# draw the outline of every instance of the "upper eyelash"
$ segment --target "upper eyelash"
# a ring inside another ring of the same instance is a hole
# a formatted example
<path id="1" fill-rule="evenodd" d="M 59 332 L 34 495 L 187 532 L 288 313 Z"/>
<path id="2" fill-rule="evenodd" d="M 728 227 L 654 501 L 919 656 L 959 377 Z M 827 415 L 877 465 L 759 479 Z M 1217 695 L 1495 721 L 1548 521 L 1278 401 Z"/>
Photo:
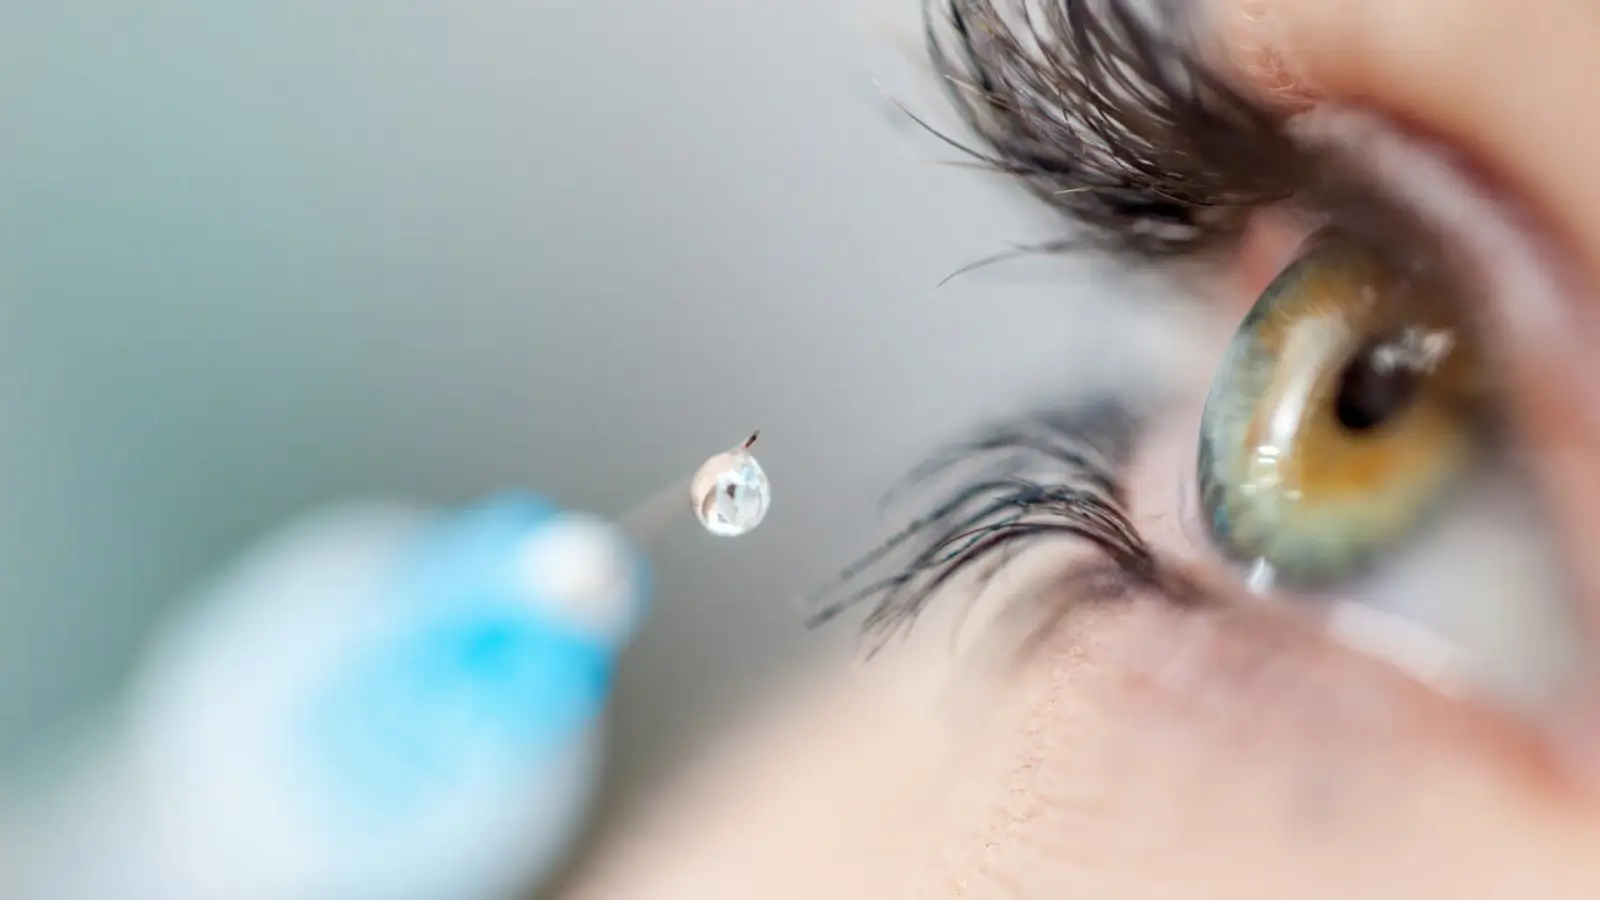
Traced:
<path id="1" fill-rule="evenodd" d="M 1185 257 L 1238 240 L 1248 216 L 1261 206 L 1288 198 L 1304 181 L 1301 155 L 1275 120 L 1222 85 L 1175 39 L 1177 18 L 1166 4 L 1158 22 L 1141 18 L 1122 0 L 926 0 L 926 38 L 931 57 L 963 119 L 993 151 L 976 151 L 940 134 L 945 141 L 1024 184 L 1086 229 L 1083 234 L 1034 248 L 1051 252 L 1086 246 L 1144 258 Z M 921 486 L 968 462 L 975 471 L 923 514 L 841 573 L 836 582 L 813 598 L 813 628 L 863 603 L 872 603 L 862 628 L 877 647 L 913 622 L 941 587 L 976 565 L 981 588 L 1029 541 L 1068 533 L 1085 539 L 1110 559 L 1117 579 L 1150 587 L 1172 581 L 1127 515 L 1120 477 L 1141 428 L 1125 404 L 1103 400 L 1073 411 L 1041 414 L 996 428 L 916 468 L 906 482 Z M 881 579 L 869 577 L 903 551 L 910 559 Z M 954 41 L 940 37 L 940 24 L 947 26 Z"/>
<path id="2" fill-rule="evenodd" d="M 1016 176 L 1035 194 L 1076 221 L 1083 233 L 1032 248 L 1046 252 L 1088 247 L 1144 258 L 1185 257 L 1237 243 L 1252 211 L 1291 198 L 1307 181 L 1306 157 L 1285 132 L 1283 120 L 1241 96 L 1199 60 L 1188 19 L 1194 4 L 1159 0 L 1148 14 L 1139 13 L 1136 0 L 925 0 L 925 36 L 932 61 L 960 115 L 991 151 L 983 152 L 946 140 L 999 171 Z"/>
<path id="3" fill-rule="evenodd" d="M 861 604 L 872 603 L 863 625 L 874 651 L 914 621 L 942 586 L 979 564 L 978 587 L 993 578 L 1023 545 L 1040 538 L 1067 535 L 1084 539 L 1106 556 L 1126 581 L 1153 586 L 1161 580 L 1161 569 L 1155 554 L 1126 514 L 1120 475 L 1143 424 L 1124 403 L 1103 398 L 1072 410 L 1040 413 L 998 426 L 929 460 L 908 475 L 907 484 L 924 485 L 963 466 L 972 470 L 927 511 L 841 573 L 836 582 L 813 598 L 814 611 L 808 624 L 814 628 Z M 904 551 L 910 559 L 888 575 L 849 589 Z"/>
<path id="4" fill-rule="evenodd" d="M 1142 261 L 1173 260 L 1236 248 L 1252 215 L 1269 206 L 1298 219 L 1308 233 L 1333 222 L 1369 236 L 1369 243 L 1403 260 L 1445 260 L 1439 235 L 1373 180 L 1365 165 L 1345 149 L 1294 133 L 1292 122 L 1250 100 L 1214 72 L 1197 52 L 1192 0 L 924 0 L 926 41 L 931 60 L 960 116 L 988 149 L 977 150 L 930 128 L 941 139 L 999 172 L 1011 175 L 1078 226 L 1078 233 L 1017 251 L 1054 253 L 1088 248 Z M 1006 252 L 963 267 L 955 275 L 1016 254 Z"/>
<path id="5" fill-rule="evenodd" d="M 927 0 L 927 46 L 959 112 L 990 150 L 973 150 L 943 135 L 937 136 L 999 171 L 1012 175 L 1080 226 L 1083 233 L 1028 249 L 1047 251 L 1094 249 L 1140 260 L 1178 259 L 1236 246 L 1250 217 L 1265 207 L 1279 206 L 1319 227 L 1334 222 L 1353 228 L 1398 261 L 1445 260 L 1435 234 L 1373 184 L 1358 162 L 1295 140 L 1286 124 L 1228 87 L 1198 59 L 1183 13 L 1194 4 L 1157 0 L 1153 18 L 1134 11 L 1140 0 Z M 1181 571 L 1163 565 L 1126 514 L 1120 477 L 1141 427 L 1125 405 L 1103 399 L 1074 411 L 1037 415 L 996 429 L 917 468 L 907 482 L 923 485 L 970 461 L 976 472 L 814 597 L 813 628 L 862 603 L 872 604 L 863 627 L 875 650 L 914 621 L 940 588 L 975 566 L 980 589 L 1031 540 L 1068 534 L 1085 539 L 1112 563 L 1076 567 L 1070 575 L 1105 581 L 1101 595 L 1145 586 L 1181 603 L 1204 602 L 1208 592 Z M 869 577 L 903 551 L 911 558 L 882 578 Z"/>

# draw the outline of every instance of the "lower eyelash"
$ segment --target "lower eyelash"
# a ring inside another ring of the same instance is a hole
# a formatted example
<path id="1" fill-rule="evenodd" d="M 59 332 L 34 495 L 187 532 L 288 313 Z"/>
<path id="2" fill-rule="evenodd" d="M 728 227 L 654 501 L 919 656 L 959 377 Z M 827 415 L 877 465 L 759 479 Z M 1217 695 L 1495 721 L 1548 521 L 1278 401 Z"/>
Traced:
<path id="1" fill-rule="evenodd" d="M 1154 587 L 1163 579 L 1157 557 L 1124 511 L 1125 494 L 1119 478 L 1144 424 L 1124 402 L 1116 398 L 1100 398 L 1068 410 L 1035 414 L 992 428 L 915 468 L 902 487 L 947 482 L 940 501 L 841 573 L 834 583 L 813 598 L 809 627 L 817 627 L 862 604 L 871 604 L 863 625 L 873 654 L 890 638 L 910 627 L 938 592 L 956 576 L 976 569 L 976 587 L 989 583 L 1024 547 L 1045 539 L 1073 536 L 1098 549 L 1127 583 Z"/>

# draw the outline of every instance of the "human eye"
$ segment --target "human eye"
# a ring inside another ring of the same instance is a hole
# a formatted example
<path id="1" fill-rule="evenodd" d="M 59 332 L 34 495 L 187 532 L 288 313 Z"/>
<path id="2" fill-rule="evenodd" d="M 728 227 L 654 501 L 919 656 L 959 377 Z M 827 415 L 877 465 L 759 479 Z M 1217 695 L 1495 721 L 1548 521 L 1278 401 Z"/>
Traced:
<path id="1" fill-rule="evenodd" d="M 1368 566 L 1420 526 L 1471 475 L 1486 440 L 1485 363 L 1450 301 L 1448 284 L 1432 284 L 1354 234 L 1330 229 L 1315 235 L 1244 316 L 1216 371 L 1198 434 L 1197 482 L 1203 521 L 1213 544 L 1229 558 L 1253 566 L 1258 583 L 1333 584 Z"/>
<path id="2" fill-rule="evenodd" d="M 1323 129 L 1266 112 L 1221 83 L 1187 51 L 1187 22 L 1124 2 L 1093 3 L 938 0 L 929 6 L 929 42 L 937 68 L 977 139 L 974 152 L 1068 216 L 1074 236 L 1052 246 L 1098 250 L 1144 266 L 1225 259 L 1241 250 L 1255 221 L 1269 210 L 1294 236 L 1295 249 L 1248 307 L 1235 312 L 1223 350 L 1199 391 L 1186 381 L 1159 397 L 1101 396 L 999 426 L 913 473 L 939 498 L 820 600 L 819 621 L 864 602 L 875 647 L 957 584 L 971 594 L 1030 551 L 1065 538 L 1092 551 L 1061 567 L 1073 602 L 1155 595 L 1176 606 L 1207 608 L 1278 599 L 1356 644 L 1435 679 L 1461 679 L 1517 706 L 1546 707 L 1571 687 L 1589 656 L 1571 581 L 1535 487 L 1541 450 L 1521 443 L 1513 425 L 1522 396 L 1507 386 L 1490 308 L 1503 312 L 1501 259 L 1487 259 L 1482 221 L 1499 213 L 1479 203 L 1469 223 L 1451 214 L 1475 188 L 1463 180 L 1426 192 L 1405 142 L 1354 126 Z"/>

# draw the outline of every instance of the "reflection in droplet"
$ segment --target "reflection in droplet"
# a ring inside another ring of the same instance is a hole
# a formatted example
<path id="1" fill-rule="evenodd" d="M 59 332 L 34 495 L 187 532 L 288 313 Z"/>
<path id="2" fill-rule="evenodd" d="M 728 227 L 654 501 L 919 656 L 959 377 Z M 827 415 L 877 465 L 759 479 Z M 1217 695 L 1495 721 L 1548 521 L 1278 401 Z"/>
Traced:
<path id="1" fill-rule="evenodd" d="M 749 451 L 755 440 L 754 436 L 739 447 L 711 458 L 698 470 L 691 483 L 691 499 L 697 517 L 706 530 L 716 536 L 737 537 L 754 530 L 764 518 L 770 503 L 770 484 L 761 466 Z"/>

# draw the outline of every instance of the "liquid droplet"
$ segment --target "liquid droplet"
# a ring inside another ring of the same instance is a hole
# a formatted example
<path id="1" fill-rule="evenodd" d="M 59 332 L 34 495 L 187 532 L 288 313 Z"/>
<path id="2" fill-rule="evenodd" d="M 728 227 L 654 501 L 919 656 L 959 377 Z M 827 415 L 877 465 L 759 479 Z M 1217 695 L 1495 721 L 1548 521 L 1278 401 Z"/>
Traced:
<path id="1" fill-rule="evenodd" d="M 737 537 L 754 530 L 764 518 L 770 503 L 770 485 L 765 472 L 748 449 L 754 438 L 740 447 L 717 455 L 706 461 L 691 481 L 691 499 L 697 517 L 706 530 L 716 536 Z"/>

